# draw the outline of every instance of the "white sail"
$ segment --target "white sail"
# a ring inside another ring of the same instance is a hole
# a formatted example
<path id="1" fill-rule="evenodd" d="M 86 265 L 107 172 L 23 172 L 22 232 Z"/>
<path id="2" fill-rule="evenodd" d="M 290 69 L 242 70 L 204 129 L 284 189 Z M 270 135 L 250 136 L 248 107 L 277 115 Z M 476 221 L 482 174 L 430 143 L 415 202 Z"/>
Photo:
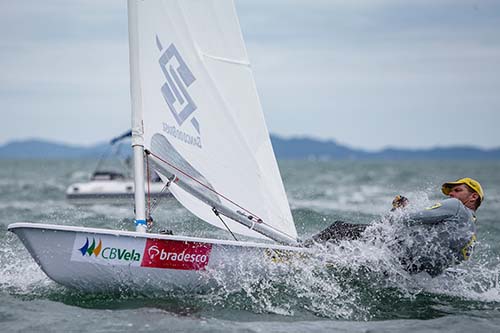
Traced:
<path id="1" fill-rule="evenodd" d="M 200 218 L 218 227 L 227 229 L 212 210 L 213 206 L 226 208 L 238 215 L 256 221 L 260 219 L 264 224 L 295 240 L 297 234 L 270 141 L 254 82 L 233 2 L 229 0 L 161 0 L 155 1 L 136 1 L 129 10 L 135 10 L 137 26 L 132 28 L 137 34 L 138 52 L 136 61 L 138 85 L 136 95 L 139 100 L 133 117 L 133 135 L 135 144 L 144 144 L 160 173 L 169 178 L 174 173 L 178 180 L 171 183 L 170 191 L 183 205 Z M 230 219 L 221 216 L 232 232 L 255 237 L 264 236 Z M 201 197 L 194 194 L 178 184 L 186 185 Z"/>

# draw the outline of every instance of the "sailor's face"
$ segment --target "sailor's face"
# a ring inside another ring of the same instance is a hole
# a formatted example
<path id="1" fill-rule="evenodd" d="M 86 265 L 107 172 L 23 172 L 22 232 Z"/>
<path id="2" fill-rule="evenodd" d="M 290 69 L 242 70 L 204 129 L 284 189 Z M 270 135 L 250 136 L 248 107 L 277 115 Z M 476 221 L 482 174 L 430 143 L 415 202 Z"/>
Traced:
<path id="1" fill-rule="evenodd" d="M 477 195 L 475 192 L 470 191 L 466 184 L 461 184 L 453 187 L 448 195 L 453 198 L 460 200 L 463 204 L 467 206 L 468 203 L 476 201 Z"/>

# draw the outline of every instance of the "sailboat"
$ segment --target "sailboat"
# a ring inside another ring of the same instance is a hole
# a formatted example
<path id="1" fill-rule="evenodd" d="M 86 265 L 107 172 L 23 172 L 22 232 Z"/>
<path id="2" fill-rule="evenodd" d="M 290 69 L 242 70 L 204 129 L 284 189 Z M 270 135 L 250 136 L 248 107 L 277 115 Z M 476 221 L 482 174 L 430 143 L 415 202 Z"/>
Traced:
<path id="1" fill-rule="evenodd" d="M 135 231 L 127 231 L 34 223 L 13 223 L 7 228 L 19 237 L 42 270 L 53 280 L 62 285 L 88 291 L 154 288 L 181 287 L 206 284 L 209 280 L 207 271 L 230 272 L 238 265 L 244 265 L 257 258 L 274 262 L 277 253 L 300 253 L 307 251 L 300 244 L 264 119 L 234 5 L 233 0 L 166 0 L 150 1 L 128 0 L 129 45 L 135 196 Z M 227 231 L 228 240 L 148 233 L 144 176 L 144 164 L 153 166 L 174 197 L 193 214 L 208 223 Z"/>
<path id="2" fill-rule="evenodd" d="M 66 188 L 66 199 L 70 202 L 76 204 L 92 204 L 99 203 L 126 204 L 132 202 L 134 195 L 134 181 L 128 171 L 131 167 L 128 162 L 130 157 L 120 158 L 119 150 L 124 140 L 130 138 L 132 134 L 130 130 L 112 139 L 109 144 L 111 151 L 111 155 L 108 150 L 101 157 L 95 169 L 88 181 L 72 183 Z M 146 188 L 149 198 L 156 200 L 172 196 L 154 170 L 146 170 Z M 121 167 L 118 171 L 116 167 L 111 169 L 102 167 L 110 156 L 115 156 L 115 160 L 121 161 Z"/>

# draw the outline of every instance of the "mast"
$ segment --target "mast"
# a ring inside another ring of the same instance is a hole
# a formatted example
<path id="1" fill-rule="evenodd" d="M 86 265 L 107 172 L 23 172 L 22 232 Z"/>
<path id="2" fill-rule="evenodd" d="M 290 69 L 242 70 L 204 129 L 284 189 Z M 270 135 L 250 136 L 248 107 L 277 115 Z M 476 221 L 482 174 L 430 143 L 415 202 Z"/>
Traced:
<path id="1" fill-rule="evenodd" d="M 135 210 L 135 223 L 137 232 L 146 232 L 145 192 L 144 173 L 144 134 L 142 117 L 141 100 L 140 76 L 139 67 L 139 52 L 138 21 L 137 4 L 135 0 L 127 0 L 128 13 L 129 47 L 130 83 L 132 121 L 132 141 L 134 168 Z"/>

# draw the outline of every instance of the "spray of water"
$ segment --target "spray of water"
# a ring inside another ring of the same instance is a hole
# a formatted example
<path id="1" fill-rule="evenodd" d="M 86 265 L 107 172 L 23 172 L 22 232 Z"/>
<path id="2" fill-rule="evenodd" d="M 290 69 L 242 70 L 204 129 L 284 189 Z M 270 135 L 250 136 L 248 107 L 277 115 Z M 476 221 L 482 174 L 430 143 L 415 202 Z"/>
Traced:
<path id="1" fill-rule="evenodd" d="M 20 245 L 18 239 L 14 235 L 9 233 L 5 238 L 5 243 L 0 249 L 0 261 L 2 274 L 0 274 L 0 290 L 13 294 L 20 295 L 28 295 L 32 293 L 34 289 L 42 289 L 54 285 L 39 268 L 29 254 L 26 249 Z"/>
<path id="2" fill-rule="evenodd" d="M 191 314 L 200 312 L 205 313 L 227 309 L 259 314 L 263 313 L 302 318 L 316 317 L 355 320 L 367 320 L 393 318 L 395 305 L 399 306 L 397 315 L 415 318 L 419 302 L 436 299 L 445 304 L 461 304 L 466 307 L 483 306 L 490 303 L 496 304 L 500 303 L 500 294 L 498 280 L 498 256 L 494 255 L 487 244 L 479 243 L 473 260 L 465 263 L 434 278 L 425 273 L 411 274 L 404 270 L 394 252 L 394 245 L 391 241 L 401 230 L 396 222 L 399 212 L 392 221 L 380 215 L 367 230 L 364 239 L 334 243 L 315 244 L 307 255 L 294 255 L 282 254 L 272 261 L 268 255 L 259 255 L 235 263 L 229 273 L 218 270 L 206 270 L 204 278 L 209 282 L 208 287 L 191 290 L 162 290 L 143 292 L 125 288 L 117 295 L 89 295 L 71 291 L 57 285 L 46 277 L 14 235 L 8 233 L 4 246 L 0 248 L 0 261 L 1 265 L 0 286 L 2 292 L 32 298 L 49 298 L 80 306 L 104 308 L 149 306 L 164 309 L 170 312 Z M 431 205 L 432 201 L 423 193 L 412 193 L 410 211 Z"/>

